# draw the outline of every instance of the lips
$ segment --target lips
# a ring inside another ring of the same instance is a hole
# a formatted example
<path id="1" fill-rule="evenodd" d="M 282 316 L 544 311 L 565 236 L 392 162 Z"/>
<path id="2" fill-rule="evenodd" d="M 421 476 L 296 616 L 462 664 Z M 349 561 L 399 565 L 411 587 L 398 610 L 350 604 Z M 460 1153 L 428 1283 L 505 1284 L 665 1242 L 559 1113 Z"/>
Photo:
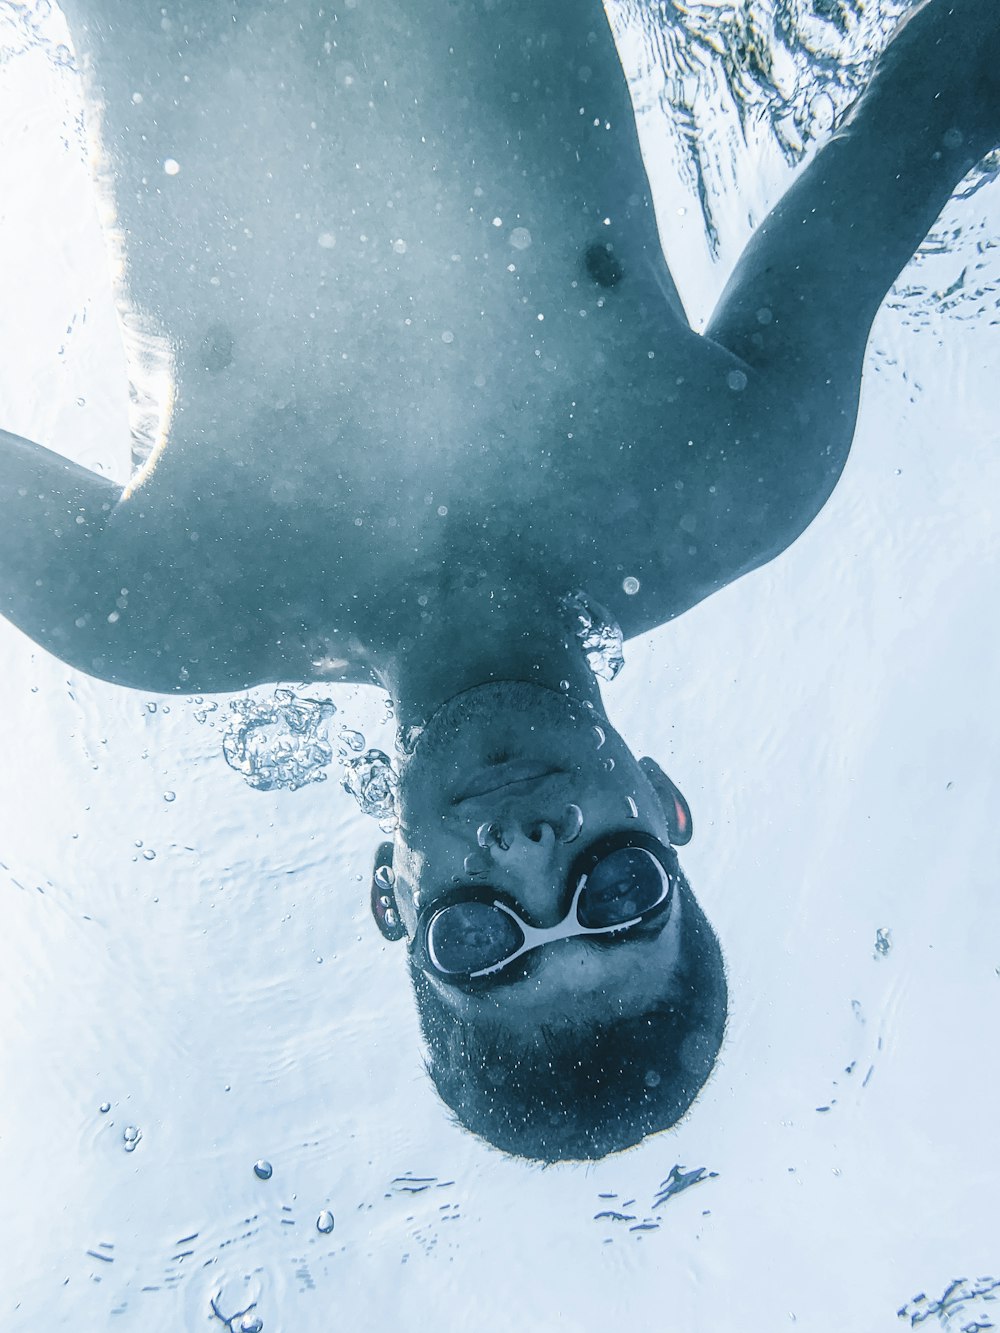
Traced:
<path id="1" fill-rule="evenodd" d="M 497 792 L 524 788 L 562 771 L 542 762 L 532 761 L 513 761 L 503 764 L 490 766 L 472 775 L 452 803 L 456 804 Z"/>

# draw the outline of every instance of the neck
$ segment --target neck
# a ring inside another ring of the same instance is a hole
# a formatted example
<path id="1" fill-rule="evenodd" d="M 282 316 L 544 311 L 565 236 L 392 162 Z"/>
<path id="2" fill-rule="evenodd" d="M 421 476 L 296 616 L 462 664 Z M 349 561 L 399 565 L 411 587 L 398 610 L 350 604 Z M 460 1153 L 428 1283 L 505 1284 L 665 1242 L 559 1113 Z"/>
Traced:
<path id="1" fill-rule="evenodd" d="M 421 726 L 444 702 L 480 685 L 507 680 L 524 681 L 590 701 L 599 714 L 604 715 L 600 692 L 567 615 L 560 610 L 558 597 L 527 590 L 476 588 L 452 599 L 429 602 L 412 632 L 372 655 L 375 672 L 395 703 L 399 727 Z"/>

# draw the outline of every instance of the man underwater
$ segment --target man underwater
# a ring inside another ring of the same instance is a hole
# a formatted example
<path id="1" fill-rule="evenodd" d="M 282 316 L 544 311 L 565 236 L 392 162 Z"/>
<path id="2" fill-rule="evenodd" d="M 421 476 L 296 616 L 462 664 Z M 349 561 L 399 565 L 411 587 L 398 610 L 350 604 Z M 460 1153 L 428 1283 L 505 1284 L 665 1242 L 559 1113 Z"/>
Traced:
<path id="1" fill-rule="evenodd" d="M 380 681 L 414 743 L 399 763 L 396 836 L 377 851 L 371 906 L 384 936 L 405 941 L 433 1080 L 462 1123 L 506 1151 L 543 1160 L 600 1157 L 677 1122 L 709 1076 L 726 1027 L 726 980 L 719 946 L 676 860 L 693 827 L 684 797 L 651 759 L 636 760 L 609 724 L 579 640 L 574 590 L 631 638 L 665 623 L 790 546 L 830 497 L 851 448 L 867 337 L 881 301 L 963 176 L 1000 141 L 1000 4 L 995 0 L 924 0 L 898 29 L 860 99 L 751 239 L 703 336 L 688 327 L 662 254 L 624 77 L 599 0 L 350 3 L 63 0 L 104 148 L 99 181 L 111 201 L 126 339 L 168 372 L 169 398 L 146 462 L 125 490 L 23 439 L 0 439 L 2 612 L 51 653 L 97 677 L 148 691 L 221 692 L 279 680 Z"/>

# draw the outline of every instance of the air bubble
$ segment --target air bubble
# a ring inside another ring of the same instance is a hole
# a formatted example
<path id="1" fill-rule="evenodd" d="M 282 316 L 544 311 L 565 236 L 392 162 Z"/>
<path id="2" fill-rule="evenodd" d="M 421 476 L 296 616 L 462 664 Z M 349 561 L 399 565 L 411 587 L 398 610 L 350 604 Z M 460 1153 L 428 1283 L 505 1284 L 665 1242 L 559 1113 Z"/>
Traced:
<path id="1" fill-rule="evenodd" d="M 603 767 L 605 771 L 610 772 L 614 770 L 615 766 L 615 762 L 614 758 L 610 756 L 604 760 Z"/>
<path id="2" fill-rule="evenodd" d="M 244 698 L 230 701 L 231 716 L 226 718 L 223 752 L 228 764 L 243 776 L 248 785 L 258 790 L 297 789 L 309 783 L 325 780 L 327 774 L 323 770 L 333 759 L 333 748 L 321 731 L 323 724 L 337 712 L 332 702 L 296 696 L 291 690 L 278 688 L 271 698 Z"/>
<path id="3" fill-rule="evenodd" d="M 606 735 L 603 729 L 600 725 L 595 724 L 593 728 L 594 735 L 596 736 L 597 744 L 596 748 L 598 749 L 602 748 L 606 741 Z"/>
<path id="4" fill-rule="evenodd" d="M 518 250 L 524 250 L 530 247 L 532 243 L 532 237 L 529 229 L 522 227 L 517 227 L 511 230 L 509 241 L 512 247 Z"/>
<path id="5" fill-rule="evenodd" d="M 609 681 L 616 677 L 624 664 L 623 651 L 623 635 L 620 627 L 607 610 L 589 599 L 583 591 L 576 591 L 560 599 L 560 609 L 568 618 L 590 669 L 596 676 Z"/>
<path id="6" fill-rule="evenodd" d="M 408 757 L 414 753 L 417 742 L 424 728 L 418 724 L 414 724 L 407 727 L 398 729 L 395 743 L 395 747 L 398 752 Z"/>
<path id="7" fill-rule="evenodd" d="M 101 1103 L 99 1109 L 102 1114 L 106 1114 L 110 1111 L 111 1107 L 111 1103 L 107 1101 Z"/>
<path id="8" fill-rule="evenodd" d="M 335 1224 L 335 1220 L 331 1211 L 327 1210 L 322 1210 L 318 1216 L 316 1222 L 316 1228 L 322 1234 L 328 1234 L 333 1231 Z"/>
<path id="9" fill-rule="evenodd" d="M 262 1333 L 264 1326 L 262 1319 L 255 1315 L 247 1314 L 242 1320 L 240 1324 L 240 1333 Z"/>
<path id="10" fill-rule="evenodd" d="M 134 1151 L 142 1137 L 141 1131 L 138 1127 L 130 1125 L 123 1130 L 123 1142 L 125 1151 L 130 1153 Z"/>
<path id="11" fill-rule="evenodd" d="M 635 576 L 626 576 L 622 584 L 622 588 L 626 595 L 632 596 L 638 593 L 640 586 L 640 581 Z"/>
<path id="12" fill-rule="evenodd" d="M 354 797 L 361 812 L 376 819 L 381 830 L 386 833 L 392 833 L 397 825 L 395 803 L 396 797 L 397 777 L 386 754 L 379 749 L 370 749 L 356 757 L 344 762 L 344 790 Z"/>
<path id="13" fill-rule="evenodd" d="M 156 852 L 152 849 L 145 849 L 143 852 L 143 858 L 148 861 L 153 861 L 156 857 Z"/>
<path id="14" fill-rule="evenodd" d="M 494 846 L 507 851 L 509 844 L 504 843 L 501 826 L 494 822 L 485 822 L 477 828 L 477 842 L 482 849 Z"/>
<path id="15" fill-rule="evenodd" d="M 166 158 L 163 163 L 163 171 L 169 176 L 176 176 L 180 171 L 180 165 L 174 158 Z"/>
<path id="16" fill-rule="evenodd" d="M 376 885 L 380 888 L 391 891 L 395 883 L 395 875 L 392 867 L 385 865 L 379 865 L 374 873 L 374 878 Z"/>
<path id="17" fill-rule="evenodd" d="M 262 1180 L 269 1180 L 274 1172 L 271 1163 L 264 1159 L 259 1159 L 254 1165 L 253 1170 L 255 1175 Z"/>
<path id="18" fill-rule="evenodd" d="M 560 823 L 558 830 L 558 836 L 560 841 L 567 844 L 575 841 L 583 829 L 584 821 L 582 810 L 576 804 L 570 804 L 567 808 L 566 815 Z"/>
<path id="19" fill-rule="evenodd" d="M 167 791 L 163 793 L 163 800 L 168 803 L 173 803 L 176 799 L 176 793 L 173 791 Z"/>
<path id="20" fill-rule="evenodd" d="M 638 819 L 638 808 L 633 796 L 629 796 L 626 798 L 626 802 L 628 809 L 628 817 L 634 819 Z"/>
<path id="21" fill-rule="evenodd" d="M 746 388 L 748 381 L 747 375 L 742 370 L 734 369 L 727 374 L 727 383 L 730 389 L 734 391 L 741 391 Z"/>

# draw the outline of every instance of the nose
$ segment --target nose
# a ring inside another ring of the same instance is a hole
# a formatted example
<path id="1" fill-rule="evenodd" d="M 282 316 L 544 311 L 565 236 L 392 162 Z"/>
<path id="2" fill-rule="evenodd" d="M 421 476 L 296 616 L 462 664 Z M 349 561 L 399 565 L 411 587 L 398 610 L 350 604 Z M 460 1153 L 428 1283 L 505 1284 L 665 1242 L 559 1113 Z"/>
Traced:
<path id="1" fill-rule="evenodd" d="M 509 890 L 523 907 L 531 920 L 541 927 L 557 924 L 565 910 L 562 902 L 565 876 L 565 846 L 558 836 L 558 818 L 543 818 L 527 813 L 507 812 L 493 827 L 495 832 L 490 851 L 494 864 L 510 875 Z"/>

